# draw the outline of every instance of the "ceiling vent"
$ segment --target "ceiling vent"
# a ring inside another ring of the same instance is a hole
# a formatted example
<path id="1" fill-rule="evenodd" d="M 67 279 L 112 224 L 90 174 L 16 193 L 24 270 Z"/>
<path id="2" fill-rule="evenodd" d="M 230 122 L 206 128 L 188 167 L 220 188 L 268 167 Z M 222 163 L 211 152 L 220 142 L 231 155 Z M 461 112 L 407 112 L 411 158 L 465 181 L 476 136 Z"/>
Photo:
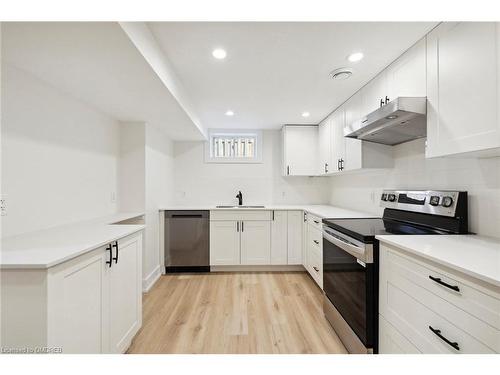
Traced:
<path id="1" fill-rule="evenodd" d="M 344 80 L 350 78 L 353 73 L 352 69 L 348 68 L 339 68 L 330 72 L 330 77 L 335 80 Z"/>

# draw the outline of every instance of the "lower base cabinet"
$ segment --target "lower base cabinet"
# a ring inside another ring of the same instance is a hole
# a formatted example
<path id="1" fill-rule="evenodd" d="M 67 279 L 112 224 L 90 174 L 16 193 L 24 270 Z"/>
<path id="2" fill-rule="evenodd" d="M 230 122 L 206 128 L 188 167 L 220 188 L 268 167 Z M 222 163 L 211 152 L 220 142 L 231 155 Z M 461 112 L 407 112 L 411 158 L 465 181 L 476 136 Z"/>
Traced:
<path id="1" fill-rule="evenodd" d="M 297 210 L 261 210 L 257 211 L 247 210 L 216 210 L 211 212 L 210 227 L 210 266 L 234 266 L 243 265 L 247 266 L 276 265 L 303 265 L 302 249 L 303 227 L 303 211 Z"/>
<path id="2" fill-rule="evenodd" d="M 142 233 L 136 233 L 116 241 L 118 246 L 113 248 L 113 258 L 110 268 L 110 245 L 100 248 L 48 269 L 35 269 L 1 270 L 2 316 L 2 325 L 1 340 L 3 348 L 26 348 L 35 352 L 43 352 L 43 348 L 53 348 L 56 352 L 69 353 L 124 353 L 142 324 Z"/>
<path id="3" fill-rule="evenodd" d="M 322 290 L 323 288 L 323 241 L 321 225 L 322 221 L 321 219 L 310 214 L 308 215 L 307 234 L 306 236 L 307 240 L 305 246 L 305 267 L 313 279 Z"/>
<path id="4" fill-rule="evenodd" d="M 500 294 L 496 286 L 489 287 L 484 283 L 437 264 L 430 262 L 394 247 L 380 243 L 379 328 L 380 354 L 403 353 L 422 353 L 467 354 L 500 353 Z"/>

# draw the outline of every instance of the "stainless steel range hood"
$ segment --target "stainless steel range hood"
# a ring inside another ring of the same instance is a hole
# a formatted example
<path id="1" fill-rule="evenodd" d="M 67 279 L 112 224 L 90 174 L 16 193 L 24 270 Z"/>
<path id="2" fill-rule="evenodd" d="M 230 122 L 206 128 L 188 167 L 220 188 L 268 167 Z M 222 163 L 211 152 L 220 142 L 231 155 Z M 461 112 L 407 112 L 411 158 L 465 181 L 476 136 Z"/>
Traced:
<path id="1" fill-rule="evenodd" d="M 371 113 L 367 116 L 351 124 L 347 124 L 344 130 L 344 136 L 387 145 L 395 145 L 419 138 L 426 137 L 426 97 L 398 97 L 387 104 Z"/>

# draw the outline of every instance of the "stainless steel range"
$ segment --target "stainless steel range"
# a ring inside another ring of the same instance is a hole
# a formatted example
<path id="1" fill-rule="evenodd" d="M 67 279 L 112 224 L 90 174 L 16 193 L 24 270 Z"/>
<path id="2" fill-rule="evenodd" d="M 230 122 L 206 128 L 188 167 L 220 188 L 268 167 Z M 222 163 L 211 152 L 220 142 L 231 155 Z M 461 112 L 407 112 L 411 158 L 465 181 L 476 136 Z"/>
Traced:
<path id="1" fill-rule="evenodd" d="M 397 191 L 389 190 L 382 193 L 379 204 L 384 208 L 383 218 L 335 219 L 323 219 L 323 287 L 325 295 L 323 309 L 325 315 L 350 353 L 378 353 L 378 255 L 379 245 L 375 235 L 388 234 L 401 235 L 424 234 L 435 235 L 468 233 L 467 192 L 451 191 Z"/>

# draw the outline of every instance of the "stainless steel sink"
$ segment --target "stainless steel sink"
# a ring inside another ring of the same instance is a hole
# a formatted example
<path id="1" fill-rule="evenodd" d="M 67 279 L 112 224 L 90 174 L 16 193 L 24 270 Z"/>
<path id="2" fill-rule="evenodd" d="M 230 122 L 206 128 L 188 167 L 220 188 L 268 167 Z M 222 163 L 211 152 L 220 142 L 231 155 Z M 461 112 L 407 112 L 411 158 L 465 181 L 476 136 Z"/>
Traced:
<path id="1" fill-rule="evenodd" d="M 265 206 L 263 205 L 244 205 L 240 206 L 236 205 L 219 205 L 215 207 L 218 208 L 254 208 L 265 208 Z"/>

